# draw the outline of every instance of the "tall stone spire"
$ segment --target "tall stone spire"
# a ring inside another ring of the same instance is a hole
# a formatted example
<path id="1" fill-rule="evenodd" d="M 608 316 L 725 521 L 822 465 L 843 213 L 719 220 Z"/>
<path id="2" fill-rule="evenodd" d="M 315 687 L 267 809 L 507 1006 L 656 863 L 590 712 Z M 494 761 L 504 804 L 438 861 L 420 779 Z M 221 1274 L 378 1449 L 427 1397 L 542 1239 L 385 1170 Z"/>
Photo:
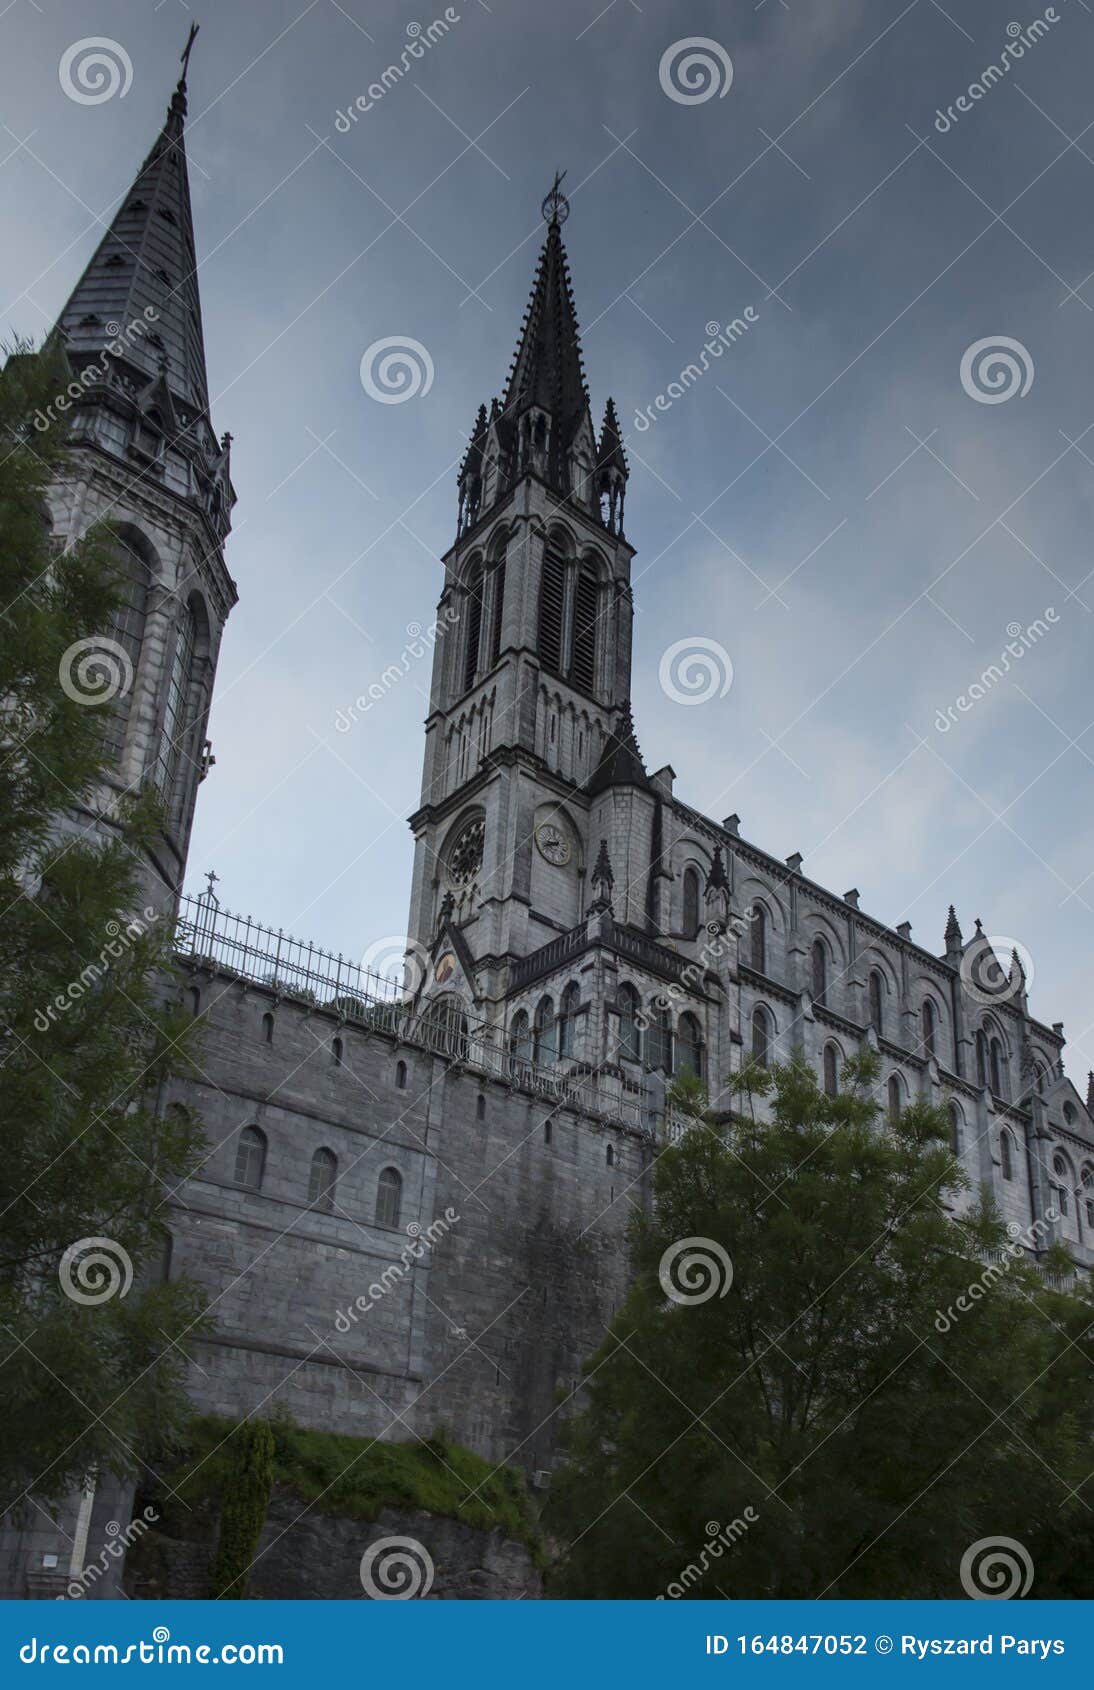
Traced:
<path id="1" fill-rule="evenodd" d="M 518 425 L 529 411 L 539 411 L 550 423 L 545 479 L 561 490 L 568 491 L 567 456 L 583 419 L 589 417 L 589 400 L 581 355 L 579 330 L 567 258 L 560 231 L 570 208 L 560 188 L 559 176 L 542 206 L 549 230 L 540 257 L 506 389 L 503 411 L 508 426 Z"/>
<path id="2" fill-rule="evenodd" d="M 947 959 L 960 956 L 963 948 L 963 939 L 961 929 L 956 916 L 954 905 L 950 903 L 944 936 L 945 954 Z"/>
<path id="3" fill-rule="evenodd" d="M 153 380 L 162 375 L 171 396 L 193 414 L 207 411 L 208 392 L 184 130 L 187 107 L 186 79 L 194 29 L 183 56 L 183 70 L 170 102 L 163 127 L 59 319 L 69 359 L 76 371 L 122 340 L 122 358 L 136 376 Z M 134 322 L 143 326 L 138 332 L 126 333 Z"/>

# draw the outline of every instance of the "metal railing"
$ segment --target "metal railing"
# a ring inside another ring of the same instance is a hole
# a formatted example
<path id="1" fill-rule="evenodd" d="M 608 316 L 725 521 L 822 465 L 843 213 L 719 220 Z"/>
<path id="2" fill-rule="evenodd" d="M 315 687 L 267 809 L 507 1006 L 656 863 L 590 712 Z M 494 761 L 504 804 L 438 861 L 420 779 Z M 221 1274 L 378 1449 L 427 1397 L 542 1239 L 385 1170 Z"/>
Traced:
<path id="1" fill-rule="evenodd" d="M 421 1048 L 538 1097 L 554 1107 L 571 1107 L 636 1128 L 643 1124 L 642 1094 L 616 1080 L 576 1065 L 543 1066 L 508 1048 L 502 1027 L 469 1018 L 454 999 L 441 997 L 415 1002 L 399 983 L 345 958 L 228 911 L 207 896 L 182 898 L 175 933 L 175 953 L 184 965 L 223 972 L 264 987 L 281 996 L 337 1014 L 340 1019 Z"/>

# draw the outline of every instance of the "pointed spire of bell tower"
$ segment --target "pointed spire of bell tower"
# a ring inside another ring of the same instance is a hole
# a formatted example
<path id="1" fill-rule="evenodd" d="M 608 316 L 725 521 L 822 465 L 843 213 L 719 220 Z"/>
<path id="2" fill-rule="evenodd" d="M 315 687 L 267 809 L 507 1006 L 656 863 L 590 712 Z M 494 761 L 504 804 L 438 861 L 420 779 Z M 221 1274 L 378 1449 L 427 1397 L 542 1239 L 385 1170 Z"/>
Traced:
<path id="1" fill-rule="evenodd" d="M 589 400 L 581 354 L 580 335 L 567 258 L 560 231 L 571 210 L 561 187 L 564 174 L 557 175 L 541 207 L 548 226 L 502 407 L 506 423 L 515 436 L 516 468 L 534 467 L 553 488 L 564 493 L 571 491 L 570 455 L 583 420 L 590 419 Z"/>
<path id="2" fill-rule="evenodd" d="M 119 358 L 135 379 L 152 381 L 161 375 L 172 398 L 193 414 L 207 410 L 208 392 L 185 139 L 187 72 L 198 25 L 192 25 L 182 57 L 182 72 L 168 107 L 163 127 L 58 321 L 73 368 L 107 355 Z"/>

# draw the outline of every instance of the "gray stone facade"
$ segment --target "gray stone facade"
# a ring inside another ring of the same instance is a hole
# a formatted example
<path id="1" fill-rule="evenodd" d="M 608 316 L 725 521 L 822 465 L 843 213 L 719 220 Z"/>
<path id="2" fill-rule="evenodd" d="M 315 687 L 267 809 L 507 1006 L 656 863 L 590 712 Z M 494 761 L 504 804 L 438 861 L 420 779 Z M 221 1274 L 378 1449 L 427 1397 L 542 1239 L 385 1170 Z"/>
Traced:
<path id="1" fill-rule="evenodd" d="M 865 1043 L 881 1054 L 880 1102 L 894 1109 L 922 1094 L 952 1109 L 955 1147 L 975 1189 L 987 1187 L 1017 1231 L 1064 1238 L 1077 1261 L 1094 1262 L 1094 1118 L 1062 1070 L 1063 1030 L 1031 1019 L 1019 963 L 987 989 L 983 934 L 964 940 L 952 911 L 939 954 L 809 880 L 797 855 L 779 860 L 741 838 L 737 819 L 707 819 L 676 796 L 672 768 L 646 772 L 630 718 L 632 548 L 622 529 L 627 468 L 610 401 L 597 439 L 585 387 L 560 219 L 552 215 L 506 396 L 479 411 L 461 474 L 457 540 L 444 561 L 420 807 L 415 811 L 407 992 L 392 999 L 307 948 L 315 966 L 284 971 L 207 896 L 179 928 L 185 997 L 202 1024 L 197 1071 L 164 1100 L 194 1104 L 206 1124 L 209 1152 L 173 1198 L 170 1274 L 192 1276 L 208 1291 L 214 1328 L 197 1344 L 190 1388 L 198 1407 L 236 1418 L 285 1408 L 308 1427 L 394 1439 L 434 1431 L 549 1483 L 561 1417 L 627 1286 L 626 1223 L 648 1199 L 648 1168 L 676 1130 L 665 1092 L 684 1066 L 703 1077 L 715 1110 L 728 1107 L 727 1081 L 750 1052 L 770 1061 L 800 1048 L 826 1085 Z M 202 450 L 135 466 L 130 449 L 164 396 L 123 370 L 79 423 L 70 472 L 53 500 L 58 532 L 77 533 L 99 512 L 120 509 L 152 576 L 119 779 L 140 780 L 154 764 L 164 725 L 181 605 L 197 592 L 204 635 L 183 714 L 188 751 L 158 878 L 170 892 L 180 885 L 220 633 L 235 596 L 221 554 L 231 502 L 225 454 L 203 421 L 196 288 L 185 319 L 172 323 L 164 379 Z M 181 158 L 181 114 L 174 104 L 155 168 Z"/>

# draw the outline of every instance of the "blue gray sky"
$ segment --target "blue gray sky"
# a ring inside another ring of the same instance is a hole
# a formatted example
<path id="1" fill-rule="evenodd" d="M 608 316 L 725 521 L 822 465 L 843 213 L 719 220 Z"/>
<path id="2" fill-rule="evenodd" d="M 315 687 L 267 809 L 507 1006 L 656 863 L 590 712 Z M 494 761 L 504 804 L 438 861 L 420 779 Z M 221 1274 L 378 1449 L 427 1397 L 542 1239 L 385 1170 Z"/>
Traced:
<path id="1" fill-rule="evenodd" d="M 417 803 L 429 668 L 417 666 L 360 723 L 340 733 L 339 712 L 402 655 L 410 627 L 431 623 L 455 520 L 455 470 L 477 405 L 502 388 L 543 232 L 538 206 L 556 168 L 565 169 L 573 211 L 565 229 L 595 413 L 614 394 L 631 455 L 627 532 L 636 548 L 634 700 L 638 737 L 650 769 L 672 762 L 680 795 L 717 818 L 739 811 L 744 835 L 838 892 L 859 886 L 863 908 L 940 951 L 947 907 L 1023 944 L 1034 964 L 1033 1012 L 1065 1023 L 1073 1077 L 1094 1066 L 1094 995 L 1086 952 L 1094 937 L 1092 641 L 1094 464 L 1094 117 L 1090 97 L 1094 16 L 1084 0 L 1057 0 L 1043 35 L 1017 55 L 1043 5 L 964 0 L 752 0 L 722 5 L 643 0 L 458 0 L 450 29 L 344 134 L 335 120 L 445 7 L 227 0 L 196 14 L 180 0 L 12 0 L 0 21 L 0 333 L 41 335 L 53 321 L 160 125 L 191 16 L 203 24 L 191 64 L 189 148 L 214 426 L 233 432 L 236 527 L 227 555 L 241 595 L 225 636 L 211 727 L 217 764 L 200 795 L 190 878 L 214 866 L 224 904 L 351 956 L 405 928 L 412 846 L 404 818 Z M 118 42 L 134 67 L 129 92 L 91 107 L 66 98 L 57 70 L 67 46 L 92 34 Z M 721 643 L 734 666 L 730 691 L 698 707 L 673 702 L 657 678 L 665 647 L 698 636 Z M 430 390 L 395 406 L 370 399 L 359 376 L 364 349 L 389 336 L 421 342 L 434 369 Z M 987 404 L 960 376 L 967 348 L 1002 336 L 1014 342 L 1022 393 Z M 644 430 L 634 420 L 746 305 L 757 320 L 731 350 Z M 659 74 L 667 49 L 700 36 L 725 93 L 673 99 Z M 1014 636 L 1051 612 L 1046 629 L 966 713 L 955 706 Z M 967 96 L 1010 43 L 1009 69 Z"/>

